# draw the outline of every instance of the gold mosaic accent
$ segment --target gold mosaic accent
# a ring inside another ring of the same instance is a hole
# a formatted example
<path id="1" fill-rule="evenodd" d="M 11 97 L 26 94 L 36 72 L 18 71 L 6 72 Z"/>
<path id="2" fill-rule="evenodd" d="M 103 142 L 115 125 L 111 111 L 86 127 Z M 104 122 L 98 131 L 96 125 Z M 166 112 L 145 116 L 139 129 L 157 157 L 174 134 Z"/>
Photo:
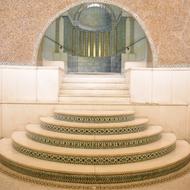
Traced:
<path id="1" fill-rule="evenodd" d="M 40 151 L 27 148 L 14 142 L 13 145 L 15 149 L 19 152 L 28 156 L 44 160 L 52 161 L 57 162 L 72 164 L 92 165 L 111 165 L 122 164 L 139 162 L 153 159 L 158 158 L 167 154 L 174 150 L 176 146 L 176 144 L 172 144 L 172 145 L 162 149 L 154 151 L 138 154 L 125 155 L 111 156 L 82 156 L 68 155 L 56 154 Z"/>

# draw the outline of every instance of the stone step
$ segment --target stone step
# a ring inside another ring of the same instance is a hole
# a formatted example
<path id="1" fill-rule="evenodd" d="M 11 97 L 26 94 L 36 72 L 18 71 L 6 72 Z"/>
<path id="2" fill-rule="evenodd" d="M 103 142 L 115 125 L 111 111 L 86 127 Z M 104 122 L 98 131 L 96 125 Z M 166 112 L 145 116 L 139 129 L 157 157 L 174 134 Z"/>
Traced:
<path id="1" fill-rule="evenodd" d="M 65 74 L 64 77 L 71 78 L 123 78 L 126 77 L 122 74 L 118 73 L 84 73 L 86 74 L 77 73 L 79 74 L 75 73 L 73 74 Z"/>
<path id="2" fill-rule="evenodd" d="M 127 96 L 128 98 L 129 94 L 129 91 L 127 90 L 86 90 L 82 89 L 84 90 L 62 90 L 59 92 L 59 96 L 66 96 L 64 95 L 71 96 L 120 96 L 118 97 L 123 96 Z"/>
<path id="3" fill-rule="evenodd" d="M 110 98 L 108 97 L 115 98 L 124 98 L 129 99 L 130 95 L 126 93 L 127 94 L 121 95 L 123 94 L 96 94 L 98 93 L 94 94 L 93 93 L 83 94 L 70 94 L 60 93 L 59 95 L 59 99 L 67 97 L 72 98 L 78 97 L 78 98 L 82 97 L 83 98 L 94 98 L 92 99 L 99 98 Z"/>
<path id="4" fill-rule="evenodd" d="M 102 104 L 93 104 L 95 105 L 87 104 L 83 104 L 77 103 L 79 104 L 75 103 L 77 104 L 63 104 L 55 106 L 57 109 L 70 110 L 76 110 L 80 111 L 82 110 L 86 110 L 91 111 L 89 110 L 102 111 L 117 111 L 132 110 L 133 108 L 133 106 L 128 104 L 127 105 L 125 104 L 118 105 L 116 104 L 106 104 L 108 105 Z"/>
<path id="5" fill-rule="evenodd" d="M 115 83 L 113 84 L 121 83 L 125 83 L 126 80 L 128 80 L 124 77 L 114 77 L 108 76 L 110 77 L 106 77 L 100 76 L 102 77 L 93 76 L 89 76 L 91 75 L 82 77 L 81 76 L 69 77 L 66 75 L 62 80 L 62 82 L 73 82 L 80 83 L 78 82 L 83 83 Z"/>
<path id="6" fill-rule="evenodd" d="M 67 147 L 74 148 L 89 148 L 93 149 L 102 148 L 100 149 L 107 148 L 119 148 L 137 146 L 150 143 L 160 139 L 162 130 L 162 127 L 158 126 L 150 126 L 145 130 L 141 132 L 137 133 L 130 134 L 108 135 L 85 135 L 67 134 L 49 131 L 46 130 L 40 127 L 40 125 L 35 125 L 31 124 L 26 126 L 27 136 L 33 140 L 42 143 L 57 146 Z"/>
<path id="7" fill-rule="evenodd" d="M 145 130 L 147 126 L 148 120 L 147 118 L 138 118 L 131 121 L 114 123 L 85 123 L 73 122 L 63 121 L 55 119 L 52 117 L 41 117 L 40 119 L 41 127 L 48 130 L 63 133 L 75 134 L 92 135 L 106 135 L 123 134 L 139 132 Z"/>
<path id="8" fill-rule="evenodd" d="M 112 149 L 92 149 L 68 148 L 55 146 L 51 146 L 46 144 L 39 143 L 28 138 L 25 132 L 14 132 L 12 135 L 13 145 L 16 150 L 22 153 L 35 158 L 58 162 L 74 164 L 93 165 L 121 164 L 130 163 L 148 160 L 157 158 L 163 156 L 167 154 L 175 149 L 176 138 L 174 134 L 168 133 L 164 133 L 161 138 L 157 141 L 149 144 L 133 147 L 122 148 Z"/>
<path id="9" fill-rule="evenodd" d="M 128 84 L 126 83 L 117 84 L 107 83 L 95 83 L 91 82 L 93 83 L 87 82 L 89 83 L 82 83 L 82 85 L 79 81 L 79 83 L 72 83 L 66 82 L 68 83 L 63 82 L 61 85 L 60 91 L 61 90 L 113 90 L 111 89 L 118 90 L 128 90 Z"/>
<path id="10" fill-rule="evenodd" d="M 178 140 L 176 144 L 176 149 L 164 156 L 154 159 L 140 162 L 123 164 L 111 165 L 93 165 L 67 164 L 38 159 L 27 156 L 16 151 L 11 145 L 11 139 L 2 139 L 0 142 L 0 162 L 11 169 L 23 174 L 43 179 L 64 182 L 76 183 L 91 184 L 104 184 L 121 183 L 125 183 L 145 180 L 146 179 L 157 178 L 155 177 L 163 176 L 176 171 L 182 168 L 189 162 L 190 158 L 190 146 L 187 142 L 182 140 Z"/>
<path id="11" fill-rule="evenodd" d="M 70 110 L 64 110 L 60 109 L 62 110 L 54 110 L 54 118 L 58 120 L 73 122 L 88 123 L 106 123 L 123 122 L 130 121 L 134 119 L 134 116 L 135 112 L 133 111 L 100 111 L 83 111 L 85 110 L 78 112 L 80 111 Z"/>
<path id="12" fill-rule="evenodd" d="M 130 98 L 128 96 L 118 97 L 109 96 L 105 97 L 97 96 L 85 96 L 78 97 L 72 96 L 74 97 L 68 96 L 61 96 L 60 95 L 59 100 L 61 103 L 70 104 L 77 104 L 84 105 L 82 104 L 93 105 L 98 105 L 96 104 L 106 105 L 110 104 L 115 105 L 129 105 L 130 101 Z"/>

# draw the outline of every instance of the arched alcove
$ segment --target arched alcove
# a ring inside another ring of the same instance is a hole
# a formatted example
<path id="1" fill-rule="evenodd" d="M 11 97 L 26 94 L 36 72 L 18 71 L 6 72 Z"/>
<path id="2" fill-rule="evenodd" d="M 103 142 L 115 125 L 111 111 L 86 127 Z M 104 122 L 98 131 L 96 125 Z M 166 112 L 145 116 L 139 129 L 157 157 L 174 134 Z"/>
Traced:
<path id="1" fill-rule="evenodd" d="M 103 1 L 82 1 L 85 3 L 81 4 L 80 2 L 73 4 L 68 5 L 65 9 L 57 14 L 54 18 L 50 18 L 49 22 L 47 23 L 42 32 L 39 36 L 38 39 L 34 53 L 35 61 L 38 65 L 47 65 L 43 63 L 43 48 L 42 48 L 44 41 L 44 37 L 49 27 L 54 23 L 67 12 L 70 10 L 77 8 L 75 7 L 80 7 L 76 12 L 74 19 L 75 18 L 80 18 L 82 11 L 86 5 L 99 4 L 104 6 L 104 5 L 109 7 L 112 6 L 116 7 L 121 10 L 122 10 L 125 16 L 128 17 L 132 18 L 136 25 L 144 34 L 145 39 L 146 41 L 146 63 L 142 63 L 145 64 L 142 66 L 150 67 L 154 67 L 157 63 L 157 55 L 155 47 L 151 37 L 143 22 L 140 17 L 133 12 L 134 11 L 129 10 L 125 7 L 119 8 L 122 6 L 121 5 L 114 1 L 107 3 L 109 2 Z M 144 39 L 143 40 L 143 36 L 139 36 L 137 35 L 136 39 L 132 40 L 134 41 L 126 44 L 126 49 L 125 49 L 128 53 L 128 50 L 133 49 L 135 49 L 130 47 L 135 47 L 137 43 L 141 43 Z M 123 63 L 125 62 L 127 53 L 125 53 L 121 55 L 121 66 L 122 70 L 124 66 Z M 133 55 L 129 58 L 133 60 L 129 62 L 145 62 L 144 60 L 138 61 L 134 60 Z M 112 11 L 108 10 L 107 13 L 113 16 L 113 9 Z M 65 64 L 67 65 L 67 60 L 64 60 Z M 79 6 L 84 5 L 83 9 Z M 53 40 L 51 43 L 54 44 Z M 84 11 L 82 15 L 84 16 Z M 134 46 L 132 45 L 134 42 Z M 129 19 L 128 20 L 130 23 Z M 84 30 L 84 25 L 83 28 Z M 62 45 L 64 44 L 59 44 Z"/>

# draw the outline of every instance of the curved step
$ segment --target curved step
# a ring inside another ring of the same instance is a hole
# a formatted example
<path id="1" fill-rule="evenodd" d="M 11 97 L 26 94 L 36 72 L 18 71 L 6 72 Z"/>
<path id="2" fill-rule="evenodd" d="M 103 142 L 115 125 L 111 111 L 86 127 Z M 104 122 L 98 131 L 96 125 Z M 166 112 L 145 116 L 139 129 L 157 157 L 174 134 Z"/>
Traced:
<path id="1" fill-rule="evenodd" d="M 137 146 L 150 143 L 160 139 L 161 135 L 160 134 L 162 131 L 162 127 L 158 126 L 150 126 L 144 131 L 137 133 L 130 134 L 110 135 L 81 135 L 67 134 L 49 131 L 46 130 L 42 128 L 38 125 L 33 125 L 31 124 L 26 126 L 27 136 L 31 139 L 38 142 L 51 145 L 64 147 L 73 148 L 81 148 L 98 149 L 119 148 Z"/>
<path id="2" fill-rule="evenodd" d="M 54 118 L 58 120 L 73 122 L 88 123 L 106 123 L 123 122 L 130 121 L 134 119 L 134 111 L 94 111 L 74 111 L 64 110 L 66 111 L 60 110 L 55 110 L 54 113 Z"/>
<path id="3" fill-rule="evenodd" d="M 147 118 L 141 118 L 126 122 L 110 123 L 84 123 L 70 122 L 57 120 L 52 117 L 43 117 L 45 118 L 40 118 L 41 126 L 43 128 L 48 130 L 62 133 L 90 135 L 105 135 L 122 134 L 133 133 L 145 130 L 147 126 L 148 120 Z"/>
<path id="4" fill-rule="evenodd" d="M 39 143 L 27 138 L 25 132 L 16 132 L 12 134 L 13 145 L 16 150 L 20 152 L 29 156 L 34 157 L 41 159 L 65 163 L 75 164 L 94 165 L 94 164 L 98 165 L 121 164 L 136 162 L 157 158 L 167 154 L 175 149 L 176 137 L 172 134 L 162 134 L 162 138 L 155 142 L 145 145 L 134 147 L 122 148 L 114 149 L 77 149 L 60 147 L 50 146 L 46 144 Z"/>
<path id="5" fill-rule="evenodd" d="M 164 156 L 156 159 L 141 162 L 116 165 L 96 166 L 98 165 L 78 165 L 66 164 L 44 160 L 41 160 L 29 157 L 19 153 L 20 152 L 15 151 L 11 145 L 11 139 L 4 139 L 0 141 L 0 162 L 6 166 L 20 173 L 38 178 L 56 181 L 63 182 L 77 183 L 88 184 L 101 184 L 124 183 L 129 183 L 158 177 L 163 176 L 176 171 L 182 168 L 189 162 L 190 158 L 190 146 L 187 142 L 180 140 L 177 141 L 175 150 Z"/>

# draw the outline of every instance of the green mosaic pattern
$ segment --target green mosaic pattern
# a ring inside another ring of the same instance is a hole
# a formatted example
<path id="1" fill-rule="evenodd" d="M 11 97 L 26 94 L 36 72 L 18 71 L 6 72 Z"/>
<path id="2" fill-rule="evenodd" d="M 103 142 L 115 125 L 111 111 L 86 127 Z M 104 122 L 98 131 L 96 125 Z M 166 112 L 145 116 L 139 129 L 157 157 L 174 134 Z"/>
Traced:
<path id="1" fill-rule="evenodd" d="M 0 158 L 0 162 L 5 166 L 13 170 L 22 174 L 38 178 L 52 181 L 63 182 L 73 183 L 84 184 L 110 184 L 125 183 L 129 183 L 141 181 L 155 178 L 170 174 L 179 170 L 188 164 L 190 160 L 190 157 L 186 157 L 185 159 L 181 160 L 174 164 L 163 168 L 151 170 L 149 171 L 130 174 L 107 175 L 88 175 L 74 174 L 70 174 L 62 172 L 54 172 L 36 169 L 27 167 L 20 165 L 17 164 L 11 161 L 7 160 L 1 156 Z"/>
<path id="2" fill-rule="evenodd" d="M 41 127 L 47 130 L 56 132 L 65 133 L 73 134 L 88 135 L 112 135 L 123 134 L 134 133 L 142 131 L 146 129 L 147 128 L 147 124 L 142 124 L 130 126 L 123 127 L 107 128 L 85 128 L 71 127 L 61 126 L 49 123 L 43 122 L 41 120 Z"/>
<path id="3" fill-rule="evenodd" d="M 161 137 L 161 135 L 159 134 L 155 134 L 157 135 L 147 137 L 134 139 L 128 140 L 121 140 L 113 141 L 115 140 L 109 141 L 84 141 L 63 139 L 53 138 L 45 136 L 32 133 L 31 132 L 27 132 L 27 136 L 31 139 L 38 142 L 55 146 L 71 148 L 75 148 L 92 149 L 109 149 L 120 148 L 131 147 L 136 146 L 143 145 L 154 142 L 160 139 Z"/>
<path id="4" fill-rule="evenodd" d="M 150 152 L 139 154 L 126 155 L 116 156 L 81 156 L 67 155 L 55 154 L 33 150 L 29 148 L 24 147 L 14 142 L 13 145 L 16 150 L 21 153 L 29 156 L 44 160 L 47 160 L 57 162 L 72 164 L 92 165 L 108 165 L 123 164 L 144 161 L 157 158 L 165 155 L 174 150 L 176 146 L 175 144 L 172 145 L 162 149 Z"/>
<path id="5" fill-rule="evenodd" d="M 130 121 L 134 119 L 134 114 L 115 115 L 111 116 L 84 116 L 70 115 L 62 113 L 54 113 L 54 118 L 58 120 L 66 121 L 70 122 L 87 123 L 114 123 Z"/>

